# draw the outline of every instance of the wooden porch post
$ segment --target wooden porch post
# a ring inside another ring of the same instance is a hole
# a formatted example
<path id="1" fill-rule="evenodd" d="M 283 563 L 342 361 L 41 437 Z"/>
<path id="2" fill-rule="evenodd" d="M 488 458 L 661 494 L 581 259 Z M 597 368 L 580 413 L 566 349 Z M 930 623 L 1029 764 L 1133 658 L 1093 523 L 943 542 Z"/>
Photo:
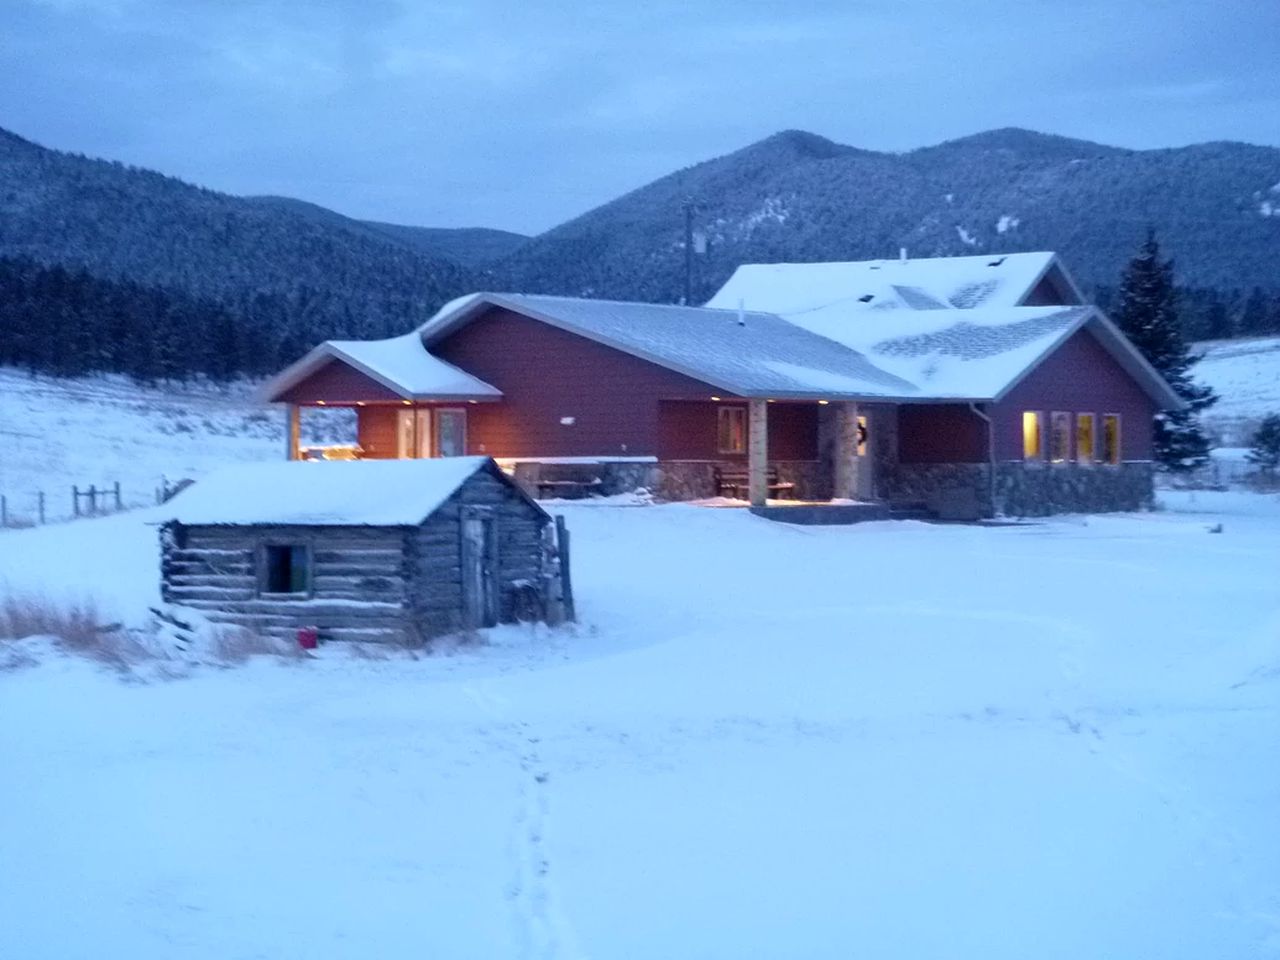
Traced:
<path id="1" fill-rule="evenodd" d="M 286 408 L 287 414 L 286 447 L 286 459 L 291 460 L 300 460 L 300 407 L 295 404 L 288 404 Z"/>
<path id="2" fill-rule="evenodd" d="M 833 470 L 833 499 L 856 499 L 858 483 L 857 431 L 858 406 L 853 402 L 844 401 L 838 403 L 836 411 L 836 431 Z"/>
<path id="3" fill-rule="evenodd" d="M 752 506 L 765 506 L 768 492 L 768 476 L 767 401 L 763 399 L 751 399 L 749 403 L 748 456 L 748 477 L 749 499 Z"/>

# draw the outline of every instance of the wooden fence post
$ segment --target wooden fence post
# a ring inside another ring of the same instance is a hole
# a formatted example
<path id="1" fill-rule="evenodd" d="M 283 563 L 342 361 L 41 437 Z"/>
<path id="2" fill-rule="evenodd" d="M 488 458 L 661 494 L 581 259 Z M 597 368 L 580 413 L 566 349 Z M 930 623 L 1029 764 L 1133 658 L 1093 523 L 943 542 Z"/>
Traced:
<path id="1" fill-rule="evenodd" d="M 122 510 L 121 486 L 118 480 L 114 482 L 114 498 L 115 510 L 118 512 Z"/>
<path id="2" fill-rule="evenodd" d="M 576 613 L 572 589 L 570 565 L 570 538 L 563 515 L 557 515 L 555 519 L 561 584 L 561 595 L 565 621 L 576 622 Z"/>
<path id="3" fill-rule="evenodd" d="M 73 515 L 78 518 L 80 515 L 79 502 L 80 504 L 80 494 L 77 486 L 73 485 Z"/>
<path id="4" fill-rule="evenodd" d="M 4 495 L 0 495 L 0 528 L 8 527 L 7 504 L 7 499 Z"/>
<path id="5" fill-rule="evenodd" d="M 37 495 L 38 509 L 38 518 L 41 525 L 45 525 L 45 495 L 43 491 L 39 491 Z"/>

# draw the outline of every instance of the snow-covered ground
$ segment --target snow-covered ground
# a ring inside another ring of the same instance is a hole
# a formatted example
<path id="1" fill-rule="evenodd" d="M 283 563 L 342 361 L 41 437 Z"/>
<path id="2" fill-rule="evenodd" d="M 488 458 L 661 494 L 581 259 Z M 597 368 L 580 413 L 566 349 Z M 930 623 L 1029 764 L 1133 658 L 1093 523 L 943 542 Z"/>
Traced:
<path id="1" fill-rule="evenodd" d="M 151 504 L 163 479 L 197 478 L 229 462 L 282 459 L 284 448 L 284 421 L 280 413 L 253 400 L 251 384 L 238 384 L 223 388 L 206 385 L 144 387 L 118 375 L 70 379 L 32 377 L 16 369 L 0 367 L 0 493 L 6 496 L 11 517 L 35 519 L 38 493 L 45 492 L 48 518 L 57 519 L 72 514 L 71 486 L 104 488 L 120 482 L 125 506 Z M 307 411 L 303 426 L 322 432 L 313 435 L 326 438 L 340 428 L 331 412 Z"/>
<path id="2" fill-rule="evenodd" d="M 144 671 L 128 675 L 32 647 L 43 663 L 0 675 L 0 955 L 24 958 L 276 958 L 539 957 L 1214 958 L 1280 957 L 1280 763 L 1280 501 L 1272 495 L 1167 493 L 1165 512 L 987 528 L 896 522 L 837 528 L 789 527 L 733 510 L 686 506 L 569 506 L 581 624 L 574 630 L 499 628 L 485 646 L 421 658 L 364 659 L 330 648 L 313 660 L 196 669 L 172 681 Z M 0 534 L 0 576 L 13 587 L 94 596 L 113 614 L 136 624 L 155 597 L 155 532 L 143 513 Z"/>
<path id="3" fill-rule="evenodd" d="M 1252 432 L 1261 418 L 1270 413 L 1280 414 L 1280 336 L 1231 340 L 1207 341 L 1192 345 L 1195 352 L 1203 354 L 1203 358 L 1193 371 L 1195 378 L 1212 386 L 1220 397 L 1219 402 L 1203 415 L 1206 423 L 1224 448 L 1247 446 Z"/>

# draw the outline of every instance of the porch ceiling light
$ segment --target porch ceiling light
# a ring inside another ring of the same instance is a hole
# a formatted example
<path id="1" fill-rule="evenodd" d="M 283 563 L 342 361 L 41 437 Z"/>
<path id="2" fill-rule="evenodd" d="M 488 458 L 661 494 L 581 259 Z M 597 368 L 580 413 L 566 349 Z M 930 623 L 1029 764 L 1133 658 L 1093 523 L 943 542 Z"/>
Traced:
<path id="1" fill-rule="evenodd" d="M 710 398 L 712 401 L 719 402 L 722 398 L 718 396 L 711 396 Z"/>
<path id="2" fill-rule="evenodd" d="M 322 400 L 317 400 L 316 403 L 317 406 L 324 406 L 326 405 L 326 401 Z"/>
<path id="3" fill-rule="evenodd" d="M 825 399 L 821 399 L 817 401 L 819 405 L 828 405 L 829 401 Z"/>

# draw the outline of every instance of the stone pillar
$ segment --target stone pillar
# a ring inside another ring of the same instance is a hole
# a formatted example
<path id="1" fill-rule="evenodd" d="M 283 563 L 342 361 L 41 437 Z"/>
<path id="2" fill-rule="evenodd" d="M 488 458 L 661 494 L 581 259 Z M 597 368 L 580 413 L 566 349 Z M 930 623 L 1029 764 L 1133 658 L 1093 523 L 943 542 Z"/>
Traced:
<path id="1" fill-rule="evenodd" d="M 286 408 L 287 419 L 286 440 L 286 460 L 300 460 L 300 407 L 295 404 L 288 404 Z"/>
<path id="2" fill-rule="evenodd" d="M 752 506 L 764 506 L 767 500 L 768 488 L 768 478 L 767 401 L 763 399 L 751 399 L 749 403 L 748 460 L 749 499 Z"/>
<path id="3" fill-rule="evenodd" d="M 857 499 L 857 474 L 859 466 L 857 454 L 858 436 L 857 424 L 858 412 L 857 403 L 843 401 L 836 404 L 836 419 L 835 442 L 833 456 L 833 499 Z"/>

